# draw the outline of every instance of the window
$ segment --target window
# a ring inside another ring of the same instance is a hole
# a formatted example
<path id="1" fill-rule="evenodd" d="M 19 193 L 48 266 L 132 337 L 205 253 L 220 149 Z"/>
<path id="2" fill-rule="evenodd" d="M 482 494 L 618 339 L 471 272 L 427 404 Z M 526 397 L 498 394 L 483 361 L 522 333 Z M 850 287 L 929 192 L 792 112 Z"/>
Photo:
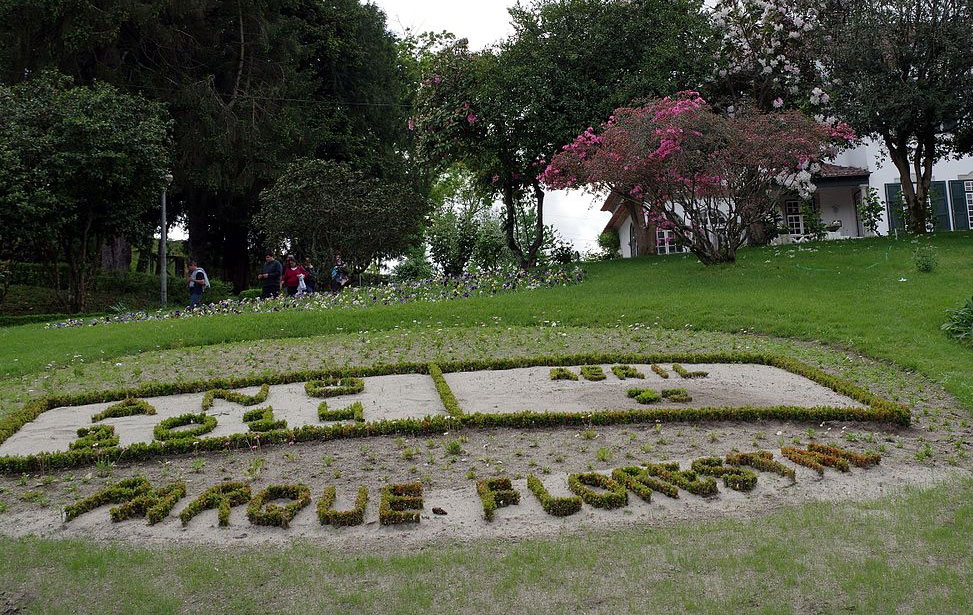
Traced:
<path id="1" fill-rule="evenodd" d="M 795 235 L 804 235 L 804 217 L 801 211 L 800 202 L 795 200 L 785 201 L 785 207 L 786 223 L 790 234 Z"/>
<path id="2" fill-rule="evenodd" d="M 664 255 L 682 253 L 688 252 L 688 248 L 678 243 L 674 233 L 670 230 L 657 229 L 656 234 L 656 238 L 657 254 Z"/>
<path id="3" fill-rule="evenodd" d="M 965 194 L 966 199 L 967 211 L 971 228 L 973 228 L 973 190 Z M 968 184 L 973 182 L 967 182 Z"/>
<path id="4" fill-rule="evenodd" d="M 969 193 L 973 192 L 973 181 L 964 181 L 964 191 L 968 193 Z"/>

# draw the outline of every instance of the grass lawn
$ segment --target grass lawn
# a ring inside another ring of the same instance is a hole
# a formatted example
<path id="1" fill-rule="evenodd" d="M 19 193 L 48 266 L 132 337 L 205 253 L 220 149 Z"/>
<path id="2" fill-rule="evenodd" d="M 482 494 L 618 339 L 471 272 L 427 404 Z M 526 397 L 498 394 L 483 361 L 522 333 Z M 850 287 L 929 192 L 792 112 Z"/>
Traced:
<path id="1" fill-rule="evenodd" d="M 118 545 L 79 541 L 0 538 L 0 613 L 17 606 L 25 613 L 198 613 L 204 604 L 222 612 L 435 613 L 579 612 L 794 613 L 969 613 L 973 588 L 973 480 L 961 473 L 944 484 L 863 503 L 812 503 L 745 520 L 730 518 L 508 543 L 491 541 L 431 546 L 412 553 L 390 545 L 389 552 L 369 555 L 343 553 L 301 542 L 255 550 Z M 947 309 L 960 306 L 973 292 L 973 232 L 932 236 L 940 266 L 929 275 L 914 271 L 911 240 L 876 239 L 745 250 L 736 265 L 706 269 L 688 257 L 650 258 L 588 265 L 589 279 L 581 285 L 490 298 L 355 310 L 216 317 L 53 331 L 37 325 L 0 329 L 0 413 L 42 382 L 51 390 L 127 385 L 142 379 L 178 380 L 181 374 L 204 375 L 210 370 L 260 371 L 271 361 L 291 369 L 322 365 L 486 354 L 511 355 L 617 347 L 637 351 L 670 348 L 726 348 L 745 343 L 810 359 L 838 372 L 907 395 L 923 377 L 936 382 L 973 413 L 973 349 L 948 339 L 939 330 Z M 777 338 L 814 341 L 864 354 L 889 365 L 854 364 L 838 353 Z M 743 331 L 775 337 L 729 335 Z"/>

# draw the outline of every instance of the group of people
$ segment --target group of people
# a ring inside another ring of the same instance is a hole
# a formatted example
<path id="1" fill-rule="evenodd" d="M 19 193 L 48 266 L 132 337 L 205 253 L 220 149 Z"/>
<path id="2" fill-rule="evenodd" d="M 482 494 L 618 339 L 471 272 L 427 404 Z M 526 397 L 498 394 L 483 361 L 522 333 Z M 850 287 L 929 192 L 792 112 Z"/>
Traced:
<path id="1" fill-rule="evenodd" d="M 293 255 L 286 255 L 283 266 L 272 253 L 266 254 L 262 272 L 258 276 L 262 283 L 261 298 L 275 298 L 283 291 L 288 296 L 297 296 L 316 292 L 319 280 L 316 269 L 308 258 L 302 266 Z M 188 280 L 190 308 L 194 308 L 201 304 L 203 291 L 211 286 L 207 274 L 195 261 L 191 261 L 188 267 Z M 339 292 L 350 280 L 347 268 L 340 255 L 335 253 L 335 264 L 329 273 L 329 289 L 335 293 Z"/>
<path id="2" fill-rule="evenodd" d="M 261 298 L 277 297 L 280 292 L 286 292 L 286 296 L 295 296 L 317 292 L 319 280 L 316 269 L 308 258 L 302 266 L 293 255 L 287 255 L 283 266 L 272 253 L 268 253 L 265 257 L 262 273 L 257 276 L 262 282 Z M 331 291 L 337 293 L 347 284 L 350 278 L 346 267 L 340 255 L 335 253 L 335 264 L 332 268 L 329 275 L 329 287 Z"/>

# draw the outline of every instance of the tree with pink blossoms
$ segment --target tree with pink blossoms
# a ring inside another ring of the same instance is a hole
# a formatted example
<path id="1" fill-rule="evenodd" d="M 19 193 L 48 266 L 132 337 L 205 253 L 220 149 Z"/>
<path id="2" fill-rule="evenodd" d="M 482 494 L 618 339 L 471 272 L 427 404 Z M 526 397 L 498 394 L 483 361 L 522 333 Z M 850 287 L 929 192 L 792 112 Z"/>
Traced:
<path id="1" fill-rule="evenodd" d="M 833 126 L 819 123 L 796 111 L 764 113 L 743 111 L 732 117 L 714 112 L 710 105 L 695 92 L 681 92 L 640 107 L 619 108 L 597 131 L 590 127 L 556 155 L 539 178 L 549 189 L 591 188 L 620 194 L 638 224 L 671 231 L 678 242 L 687 246 L 705 265 L 735 261 L 736 252 L 753 229 L 776 223 L 782 199 L 795 193 L 806 198 L 815 189 L 810 179 L 820 161 L 830 157 L 854 138 L 854 132 L 844 123 Z"/>

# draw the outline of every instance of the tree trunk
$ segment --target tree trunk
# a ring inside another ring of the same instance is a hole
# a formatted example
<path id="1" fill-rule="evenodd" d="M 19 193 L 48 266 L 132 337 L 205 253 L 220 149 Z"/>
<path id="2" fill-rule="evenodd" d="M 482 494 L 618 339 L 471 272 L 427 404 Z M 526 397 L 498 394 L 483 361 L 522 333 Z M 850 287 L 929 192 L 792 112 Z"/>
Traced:
<path id="1" fill-rule="evenodd" d="M 233 284 L 234 292 L 238 293 L 248 288 L 250 277 L 249 272 L 250 260 L 249 256 L 248 231 L 245 226 L 234 223 L 229 223 L 225 230 L 223 248 L 223 278 Z M 241 221 L 245 223 L 246 219 Z"/>
<path id="2" fill-rule="evenodd" d="M 905 143 L 896 143 L 885 137 L 885 143 L 892 161 L 899 173 L 902 196 L 904 200 L 908 231 L 917 234 L 922 234 L 926 232 L 927 215 L 926 204 L 931 176 L 931 158 L 923 162 L 929 169 L 928 177 L 924 169 L 916 174 L 919 179 L 918 185 L 914 183 L 911 176 L 912 168 L 908 159 L 907 147 Z M 918 147 L 915 158 L 915 164 L 918 171 L 922 153 Z"/>
<path id="3" fill-rule="evenodd" d="M 118 271 L 129 272 L 132 261 L 132 251 L 130 243 L 123 237 L 114 237 L 105 241 L 101 248 L 101 268 L 105 271 L 113 272 Z"/>
<path id="4" fill-rule="evenodd" d="M 543 243 L 543 205 L 545 194 L 539 183 L 535 182 L 533 188 L 536 205 L 535 236 L 526 254 L 517 242 L 515 233 L 517 212 L 513 194 L 513 187 L 509 185 L 504 186 L 502 196 L 506 212 L 504 224 L 505 234 L 508 248 L 513 252 L 518 261 L 518 266 L 522 269 L 527 270 L 536 264 L 538 252 Z"/>

